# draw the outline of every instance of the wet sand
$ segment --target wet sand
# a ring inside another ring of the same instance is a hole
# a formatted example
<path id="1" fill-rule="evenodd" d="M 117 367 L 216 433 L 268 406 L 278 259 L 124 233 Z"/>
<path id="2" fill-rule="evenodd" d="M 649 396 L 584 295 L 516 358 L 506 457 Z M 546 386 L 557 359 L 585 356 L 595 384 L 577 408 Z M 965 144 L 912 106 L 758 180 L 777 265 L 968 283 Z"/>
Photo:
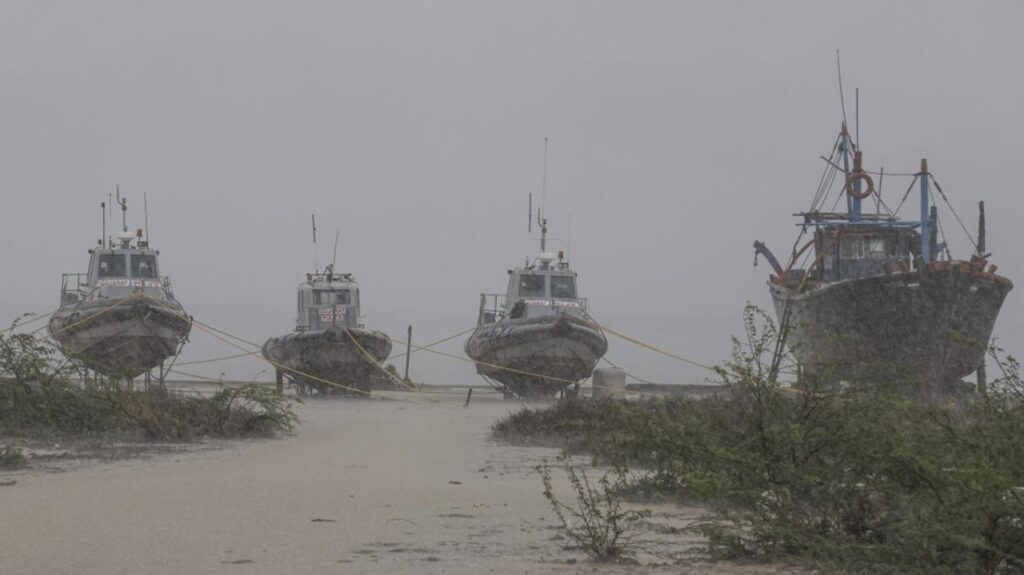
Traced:
<path id="1" fill-rule="evenodd" d="M 697 555 L 700 539 L 682 534 L 651 534 L 642 565 L 594 565 L 580 550 L 568 550 L 543 495 L 535 465 L 558 454 L 556 450 L 499 445 L 489 439 L 490 424 L 519 405 L 490 397 L 474 397 L 469 409 L 461 407 L 461 395 L 429 395 L 443 404 L 372 400 L 312 400 L 297 409 L 304 423 L 291 435 L 276 440 L 216 442 L 185 451 L 159 452 L 146 458 L 97 463 L 59 471 L 42 469 L 0 474 L 0 479 L 17 479 L 16 485 L 0 486 L 0 574 L 137 574 L 502 573 L 779 573 L 790 571 L 773 566 L 708 564 Z M 699 509 L 657 505 L 655 520 L 680 526 L 700 515 Z M 568 501 L 570 495 L 563 481 L 558 487 Z M 410 393 L 390 396 L 413 399 Z"/>

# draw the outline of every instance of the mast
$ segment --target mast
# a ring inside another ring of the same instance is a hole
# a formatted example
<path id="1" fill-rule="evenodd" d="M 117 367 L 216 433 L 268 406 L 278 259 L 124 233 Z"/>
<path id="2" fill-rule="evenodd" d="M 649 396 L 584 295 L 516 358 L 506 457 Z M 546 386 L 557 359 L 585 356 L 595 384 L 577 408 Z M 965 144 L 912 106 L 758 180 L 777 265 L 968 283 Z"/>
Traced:
<path id="1" fill-rule="evenodd" d="M 985 205 L 984 201 L 979 201 L 979 212 L 978 235 L 976 252 L 977 250 L 977 255 L 982 256 L 986 253 L 986 235 L 985 212 Z"/>
<path id="2" fill-rule="evenodd" d="M 851 175 L 850 164 L 850 155 L 851 149 L 855 152 L 854 157 L 854 161 L 853 172 L 857 172 L 861 169 L 860 164 L 860 157 L 851 139 L 845 122 L 843 122 L 841 132 L 841 148 L 843 156 L 843 162 L 844 174 L 848 179 Z M 861 221 L 861 200 L 852 196 L 847 193 L 848 212 L 851 222 L 857 222 Z M 858 179 L 853 182 L 853 190 L 856 194 L 860 192 L 861 181 Z"/>
<path id="3" fill-rule="evenodd" d="M 122 213 L 122 221 L 123 227 L 122 232 L 127 232 L 126 215 L 127 206 L 127 202 L 126 198 L 120 197 L 119 192 L 119 185 L 116 189 L 116 197 L 117 201 L 121 207 Z"/>
<path id="4" fill-rule="evenodd" d="M 931 252 L 931 229 L 929 198 L 929 187 L 928 183 L 929 177 L 927 159 L 922 159 L 920 171 L 918 175 L 920 179 L 920 219 L 921 245 L 922 259 L 924 264 L 928 264 L 932 262 L 933 254 Z"/>
<path id="5" fill-rule="evenodd" d="M 544 138 L 544 156 L 543 163 L 542 184 L 541 207 L 538 208 L 538 222 L 541 228 L 541 252 L 546 252 L 546 243 L 547 221 L 542 212 L 546 202 L 546 179 L 548 159 L 548 137 Z"/>

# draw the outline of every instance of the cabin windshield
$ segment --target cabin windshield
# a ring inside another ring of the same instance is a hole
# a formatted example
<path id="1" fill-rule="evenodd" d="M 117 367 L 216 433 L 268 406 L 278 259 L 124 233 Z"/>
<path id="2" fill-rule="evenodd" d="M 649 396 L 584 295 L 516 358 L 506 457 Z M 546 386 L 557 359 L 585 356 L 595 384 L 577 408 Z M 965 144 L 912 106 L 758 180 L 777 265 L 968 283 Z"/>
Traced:
<path id="1" fill-rule="evenodd" d="M 156 265 L 156 257 L 152 255 L 132 254 L 131 259 L 132 277 L 143 278 L 157 278 Z"/>
<path id="2" fill-rule="evenodd" d="M 339 290 L 314 290 L 314 305 L 351 305 L 351 291 L 347 289 Z"/>
<path id="3" fill-rule="evenodd" d="M 575 278 L 568 276 L 551 276 L 551 297 L 562 299 L 576 299 L 576 293 Z"/>
<path id="4" fill-rule="evenodd" d="M 520 274 L 518 294 L 521 297 L 545 297 L 545 275 L 539 274 Z"/>
<path id="5" fill-rule="evenodd" d="M 98 274 L 100 278 L 111 277 L 127 277 L 126 255 L 122 254 L 101 254 L 99 260 L 99 267 Z"/>

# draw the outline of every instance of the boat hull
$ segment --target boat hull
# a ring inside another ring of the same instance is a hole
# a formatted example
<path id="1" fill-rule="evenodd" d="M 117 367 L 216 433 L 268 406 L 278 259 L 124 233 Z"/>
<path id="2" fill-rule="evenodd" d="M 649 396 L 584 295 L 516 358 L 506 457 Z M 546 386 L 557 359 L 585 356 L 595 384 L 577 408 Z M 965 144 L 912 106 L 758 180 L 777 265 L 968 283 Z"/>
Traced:
<path id="1" fill-rule="evenodd" d="M 79 360 L 87 367 L 106 376 L 120 380 L 132 379 L 156 367 L 168 358 L 175 355 L 190 332 L 191 321 L 177 302 L 159 303 L 140 298 L 134 301 L 112 300 L 92 301 L 71 307 L 62 308 L 53 314 L 48 327 L 52 338 L 57 341 L 66 356 Z"/>
<path id="2" fill-rule="evenodd" d="M 594 324 L 572 317 L 543 317 L 534 319 L 506 319 L 478 327 L 466 342 L 465 351 L 476 363 L 477 372 L 499 382 L 519 397 L 551 397 L 571 383 L 590 377 L 597 363 L 607 350 L 607 339 Z"/>
<path id="3" fill-rule="evenodd" d="M 263 345 L 262 352 L 266 359 L 278 365 L 278 369 L 290 375 L 295 383 L 300 394 L 322 394 L 361 395 L 369 392 L 373 373 L 390 354 L 392 347 L 391 339 L 381 331 L 339 327 L 322 330 L 309 330 L 271 338 Z"/>
<path id="4" fill-rule="evenodd" d="M 981 365 L 1001 306 L 1013 283 L 1006 278 L 953 266 L 947 268 L 864 278 L 817 287 L 800 292 L 772 283 L 768 283 L 780 323 L 789 305 L 789 346 L 803 368 L 829 381 L 867 379 L 914 382 L 945 392 Z"/>

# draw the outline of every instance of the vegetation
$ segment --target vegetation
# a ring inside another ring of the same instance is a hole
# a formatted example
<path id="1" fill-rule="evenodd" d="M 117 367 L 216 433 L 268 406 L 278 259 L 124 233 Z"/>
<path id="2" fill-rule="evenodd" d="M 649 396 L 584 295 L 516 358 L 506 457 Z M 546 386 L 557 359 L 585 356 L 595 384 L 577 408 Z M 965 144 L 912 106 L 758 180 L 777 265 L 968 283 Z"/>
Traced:
<path id="1" fill-rule="evenodd" d="M 222 388 L 210 397 L 173 393 L 160 388 L 143 391 L 132 391 L 115 384 L 98 383 L 80 387 L 72 384 L 64 374 L 77 367 L 69 361 L 58 366 L 54 347 L 30 334 L 0 335 L 0 436 L 90 435 L 113 434 L 128 438 L 135 437 L 150 440 L 187 440 L 205 436 L 232 437 L 266 435 L 290 429 L 298 422 L 289 401 L 274 394 L 272 390 L 254 384 L 236 388 Z"/>
<path id="2" fill-rule="evenodd" d="M 643 522 L 651 514 L 643 510 L 623 510 L 620 499 L 610 479 L 612 472 L 606 472 L 594 486 L 583 469 L 574 466 L 563 456 L 559 461 L 566 474 L 575 494 L 576 505 L 568 505 L 557 499 L 553 492 L 551 469 L 546 463 L 538 468 L 544 487 L 544 494 L 569 537 L 599 561 L 606 562 L 618 561 L 629 557 L 637 544 L 636 536 L 642 533 Z"/>
<path id="3" fill-rule="evenodd" d="M 643 471 L 625 487 L 636 495 L 662 495 L 705 504 L 717 511 L 716 518 L 694 527 L 708 536 L 710 552 L 719 557 L 781 557 L 804 560 L 830 571 L 857 573 L 1024 573 L 1024 391 L 1018 362 L 992 350 L 1001 372 L 985 396 L 935 403 L 919 402 L 884 385 L 862 382 L 829 389 L 807 380 L 798 389 L 781 383 L 790 361 L 779 351 L 777 330 L 760 311 L 748 307 L 746 338 L 734 341 L 733 359 L 718 370 L 727 393 L 708 399 L 669 398 L 638 401 L 567 400 L 547 409 L 522 411 L 495 425 L 495 436 L 512 441 L 561 445 L 572 451 L 589 453 L 602 462 Z"/>
<path id="4" fill-rule="evenodd" d="M 0 446 L 0 470 L 10 470 L 22 468 L 26 463 L 26 459 L 21 449 L 10 446 Z"/>

